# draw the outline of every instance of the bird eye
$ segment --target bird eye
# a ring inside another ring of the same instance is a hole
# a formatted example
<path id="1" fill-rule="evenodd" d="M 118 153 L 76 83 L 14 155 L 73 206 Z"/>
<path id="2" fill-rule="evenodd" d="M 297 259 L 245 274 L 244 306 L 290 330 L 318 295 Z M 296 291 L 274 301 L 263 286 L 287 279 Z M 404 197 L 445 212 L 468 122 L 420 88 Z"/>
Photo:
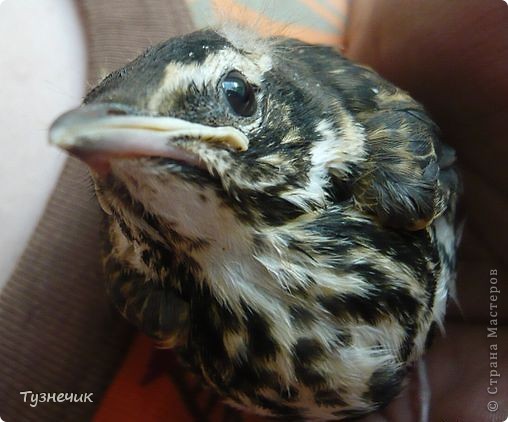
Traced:
<path id="1" fill-rule="evenodd" d="M 222 80 L 222 88 L 231 107 L 236 114 L 245 117 L 251 116 L 256 112 L 257 106 L 256 102 L 255 91 L 253 87 L 239 71 L 232 71 Z"/>

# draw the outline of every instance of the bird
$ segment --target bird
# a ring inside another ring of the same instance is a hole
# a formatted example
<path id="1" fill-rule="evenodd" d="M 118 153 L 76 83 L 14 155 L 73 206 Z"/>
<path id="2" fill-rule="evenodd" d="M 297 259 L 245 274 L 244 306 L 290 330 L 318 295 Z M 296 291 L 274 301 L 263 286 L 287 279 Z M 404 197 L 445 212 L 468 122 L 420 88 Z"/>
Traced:
<path id="1" fill-rule="evenodd" d="M 153 45 L 126 66 L 111 73 L 87 94 L 81 106 L 58 117 L 49 130 L 49 141 L 88 165 L 105 218 L 104 263 L 107 292 L 120 314 L 163 347 L 174 348 L 182 360 L 231 405 L 255 414 L 301 420 L 338 420 L 358 417 L 385 407 L 403 389 L 409 371 L 425 351 L 434 330 L 442 326 L 448 299 L 454 291 L 456 256 L 460 235 L 457 207 L 462 187 L 454 150 L 441 141 L 441 132 L 420 103 L 366 66 L 354 63 L 332 47 L 312 44 L 283 36 L 260 36 L 247 28 L 225 26 L 203 29 Z"/>

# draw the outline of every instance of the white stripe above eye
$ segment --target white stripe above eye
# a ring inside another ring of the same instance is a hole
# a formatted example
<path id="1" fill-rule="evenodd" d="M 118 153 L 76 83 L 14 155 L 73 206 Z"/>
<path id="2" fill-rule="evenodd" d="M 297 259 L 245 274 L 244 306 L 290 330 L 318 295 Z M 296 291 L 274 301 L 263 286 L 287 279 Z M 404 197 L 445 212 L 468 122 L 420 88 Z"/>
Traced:
<path id="1" fill-rule="evenodd" d="M 171 95 L 179 90 L 185 90 L 191 85 L 195 85 L 199 89 L 202 87 L 209 87 L 214 89 L 219 85 L 219 81 L 231 70 L 236 70 L 243 74 L 249 82 L 255 85 L 261 85 L 264 73 L 271 69 L 272 62 L 266 54 L 261 55 L 262 61 L 259 57 L 255 60 L 247 54 L 242 54 L 230 48 L 226 47 L 224 49 L 210 54 L 202 64 L 192 63 L 185 64 L 172 62 L 167 65 L 164 71 L 164 76 L 161 81 L 159 88 L 148 102 L 148 109 L 153 112 L 158 112 L 163 102 L 171 101 Z"/>

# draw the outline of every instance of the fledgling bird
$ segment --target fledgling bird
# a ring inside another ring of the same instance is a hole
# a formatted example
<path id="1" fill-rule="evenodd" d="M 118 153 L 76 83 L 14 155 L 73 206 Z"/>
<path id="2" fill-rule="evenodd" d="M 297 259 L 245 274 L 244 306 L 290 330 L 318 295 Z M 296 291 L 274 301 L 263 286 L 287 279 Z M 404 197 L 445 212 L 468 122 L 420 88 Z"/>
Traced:
<path id="1" fill-rule="evenodd" d="M 257 414 L 308 420 L 332 420 L 363 415 L 383 406 L 399 393 L 409 366 L 422 355 L 431 327 L 443 321 L 448 293 L 454 283 L 457 237 L 455 208 L 460 188 L 453 150 L 439 142 L 439 130 L 416 101 L 368 68 L 354 64 L 333 49 L 282 37 L 260 38 L 240 28 L 201 30 L 154 46 L 125 67 L 109 75 L 85 97 L 84 105 L 59 117 L 50 130 L 51 141 L 89 164 L 100 203 L 108 218 L 105 267 L 108 278 L 107 290 L 116 306 L 126 318 L 166 347 L 173 347 L 216 390 L 232 404 Z"/>

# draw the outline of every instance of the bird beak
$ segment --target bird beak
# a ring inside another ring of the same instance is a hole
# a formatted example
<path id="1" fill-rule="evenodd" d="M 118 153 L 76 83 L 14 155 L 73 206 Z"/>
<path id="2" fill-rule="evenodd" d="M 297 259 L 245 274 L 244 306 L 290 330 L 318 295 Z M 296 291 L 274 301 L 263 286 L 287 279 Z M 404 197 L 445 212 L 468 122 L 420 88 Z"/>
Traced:
<path id="1" fill-rule="evenodd" d="M 79 107 L 60 116 L 52 125 L 49 132 L 50 143 L 64 149 L 83 161 L 99 174 L 103 174 L 109 171 L 109 164 L 112 159 L 147 157 L 165 157 L 199 166 L 199 157 L 175 145 L 172 140 L 185 138 L 220 144 L 237 151 L 245 151 L 248 147 L 248 138 L 235 127 L 214 127 L 203 125 L 172 117 L 135 115 L 129 107 L 119 104 L 93 104 Z"/>

